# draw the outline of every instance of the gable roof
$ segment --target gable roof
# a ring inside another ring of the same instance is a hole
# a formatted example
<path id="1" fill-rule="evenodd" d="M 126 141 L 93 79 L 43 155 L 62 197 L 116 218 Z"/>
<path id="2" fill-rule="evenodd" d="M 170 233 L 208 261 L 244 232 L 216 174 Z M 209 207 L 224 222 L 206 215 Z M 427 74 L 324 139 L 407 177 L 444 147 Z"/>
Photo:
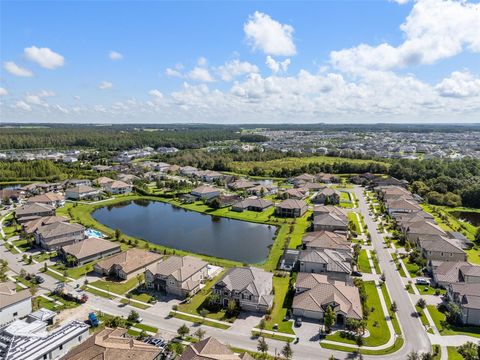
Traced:
<path id="1" fill-rule="evenodd" d="M 247 198 L 247 199 L 241 201 L 233 205 L 240 208 L 242 208 L 255 207 L 264 209 L 273 205 L 273 202 L 266 200 L 258 198 L 256 199 Z"/>
<path id="2" fill-rule="evenodd" d="M 107 240 L 94 237 L 92 237 L 82 241 L 69 245 L 62 247 L 62 249 L 65 253 L 73 256 L 78 259 L 82 259 L 87 257 L 115 249 L 120 249 L 120 244 L 112 242 Z"/>
<path id="3" fill-rule="evenodd" d="M 454 262 L 446 261 L 440 263 L 437 267 L 432 270 L 435 276 L 437 281 L 442 282 L 454 283 L 460 281 L 459 272 L 462 267 L 466 267 L 473 266 L 466 262 Z"/>
<path id="4" fill-rule="evenodd" d="M 302 238 L 302 243 L 306 245 L 308 249 L 309 248 L 324 249 L 347 250 L 351 250 L 350 242 L 345 235 L 332 232 L 328 231 L 320 230 L 322 231 L 307 232 Z"/>
<path id="5" fill-rule="evenodd" d="M 5 282 L 0 282 L 0 309 L 2 309 L 13 304 L 15 304 L 24 300 L 31 298 L 31 292 L 27 289 L 19 291 L 16 291 L 16 284 L 10 281 Z"/>
<path id="6" fill-rule="evenodd" d="M 277 205 L 277 207 L 287 209 L 303 209 L 307 207 L 307 204 L 302 200 L 290 199 L 286 199 Z"/>
<path id="7" fill-rule="evenodd" d="M 47 216 L 45 217 L 41 217 L 37 219 L 31 220 L 27 222 L 23 225 L 26 233 L 28 234 L 32 233 L 42 226 L 58 222 L 64 222 L 68 221 L 68 219 L 62 216 Z"/>
<path id="8" fill-rule="evenodd" d="M 346 218 L 338 215 L 334 213 L 326 213 L 324 214 L 316 215 L 313 221 L 315 225 L 338 226 L 347 226 L 348 222 Z"/>
<path id="9" fill-rule="evenodd" d="M 232 360 L 245 359 L 247 358 L 242 358 L 237 355 L 229 348 L 225 345 L 221 343 L 213 337 L 209 337 L 196 343 L 191 343 L 180 357 L 179 360 Z"/>
<path id="10" fill-rule="evenodd" d="M 98 192 L 98 190 L 90 186 L 86 185 L 77 185 L 77 186 L 70 188 L 67 189 L 68 192 L 73 193 L 81 194 L 85 193 Z"/>
<path id="11" fill-rule="evenodd" d="M 45 225 L 41 226 L 37 228 L 36 233 L 45 238 L 55 237 L 70 234 L 75 232 L 84 231 L 85 227 L 82 225 L 77 223 L 59 222 L 55 222 Z"/>
<path id="12" fill-rule="evenodd" d="M 28 198 L 27 203 L 47 203 L 56 202 L 64 200 L 64 198 L 63 194 L 51 192 L 35 196 Z"/>
<path id="13" fill-rule="evenodd" d="M 423 249 L 427 251 L 438 252 L 444 252 L 461 254 L 465 254 L 464 250 L 459 247 L 451 242 L 448 238 L 442 236 L 434 235 L 432 236 L 424 236 L 419 238 L 419 246 Z"/>
<path id="14" fill-rule="evenodd" d="M 128 274 L 141 268 L 146 267 L 151 264 L 161 259 L 162 255 L 152 252 L 136 248 L 133 248 L 123 252 L 111 256 L 98 262 L 95 266 L 97 266 L 103 269 L 110 269 L 114 265 L 119 265 L 126 274 Z"/>
<path id="15" fill-rule="evenodd" d="M 207 194 L 215 192 L 219 192 L 219 190 L 218 189 L 211 186 L 206 185 L 202 185 L 192 190 L 191 193 L 203 194 Z"/>
<path id="16" fill-rule="evenodd" d="M 28 215 L 34 213 L 51 212 L 55 210 L 55 208 L 49 205 L 40 203 L 30 203 L 17 208 L 15 212 L 16 212 L 17 217 L 18 216 Z"/>
<path id="17" fill-rule="evenodd" d="M 208 263 L 198 258 L 191 256 L 171 256 L 165 260 L 156 263 L 149 267 L 149 269 L 153 274 L 157 274 L 165 276 L 172 276 L 178 281 L 184 281 L 188 279 L 203 268 L 208 265 Z"/>
<path id="18" fill-rule="evenodd" d="M 347 256 L 335 250 L 327 249 L 321 250 L 304 250 L 300 252 L 299 257 L 299 261 L 304 262 L 308 262 L 322 264 L 326 264 L 326 270 L 329 272 L 339 272 L 349 274 L 351 273 L 351 265 L 348 260 L 351 260 L 351 256 Z"/>
<path id="19" fill-rule="evenodd" d="M 240 267 L 236 268 L 230 268 L 218 282 L 217 284 L 222 284 L 230 291 L 239 291 L 247 290 L 255 296 L 267 295 L 271 292 L 273 274 L 257 268 L 251 267 Z"/>

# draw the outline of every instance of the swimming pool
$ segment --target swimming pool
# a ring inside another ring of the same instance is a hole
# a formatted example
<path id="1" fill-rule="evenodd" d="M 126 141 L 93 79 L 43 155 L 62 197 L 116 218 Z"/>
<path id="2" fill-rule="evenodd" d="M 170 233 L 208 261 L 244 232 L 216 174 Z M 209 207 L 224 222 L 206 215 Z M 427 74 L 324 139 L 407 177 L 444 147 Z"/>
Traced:
<path id="1" fill-rule="evenodd" d="M 97 230 L 90 228 L 89 228 L 85 230 L 85 236 L 90 237 L 88 238 L 92 237 L 103 238 L 104 236 L 105 235 L 101 232 Z"/>

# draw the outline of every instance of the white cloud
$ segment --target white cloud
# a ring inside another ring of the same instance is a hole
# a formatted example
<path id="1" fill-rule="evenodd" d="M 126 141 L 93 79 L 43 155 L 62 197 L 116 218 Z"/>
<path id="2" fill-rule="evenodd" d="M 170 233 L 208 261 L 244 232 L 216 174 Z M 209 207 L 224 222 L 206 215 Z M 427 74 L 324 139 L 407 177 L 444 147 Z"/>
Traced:
<path id="1" fill-rule="evenodd" d="M 99 89 L 102 90 L 106 90 L 111 89 L 113 88 L 113 84 L 110 82 L 106 81 L 102 81 L 98 86 Z"/>
<path id="2" fill-rule="evenodd" d="M 400 45 L 396 46 L 385 43 L 375 46 L 364 44 L 351 48 L 330 52 L 331 63 L 337 68 L 343 71 L 356 72 L 367 70 L 389 70 L 422 64 L 432 64 L 439 60 L 457 55 L 463 51 L 480 52 L 480 3 L 468 3 L 464 1 L 448 0 L 418 0 L 406 20 L 400 27 L 404 34 L 405 39 Z"/>
<path id="3" fill-rule="evenodd" d="M 400 5 L 403 5 L 409 2 L 411 0 L 389 0 L 397 3 Z"/>
<path id="4" fill-rule="evenodd" d="M 192 80 L 203 82 L 213 82 L 215 78 L 213 78 L 208 70 L 208 69 L 200 67 L 196 67 L 188 73 L 188 77 Z"/>
<path id="5" fill-rule="evenodd" d="M 52 70 L 64 65 L 64 57 L 48 48 L 39 48 L 33 45 L 32 47 L 24 49 L 25 56 L 30 60 L 37 63 L 39 65 L 44 68 Z"/>
<path id="6" fill-rule="evenodd" d="M 291 56 L 296 54 L 296 48 L 293 39 L 294 28 L 290 25 L 282 24 L 270 17 L 269 15 L 257 11 L 249 17 L 248 22 L 244 24 L 244 31 L 248 41 L 255 50 L 259 49 L 260 50 L 267 54 L 282 56 Z"/>
<path id="7" fill-rule="evenodd" d="M 266 65 L 270 68 L 273 73 L 278 73 L 279 71 L 286 72 L 291 62 L 292 61 L 288 58 L 283 61 L 277 61 L 273 59 L 269 54 L 266 59 Z"/>
<path id="8" fill-rule="evenodd" d="M 112 51 L 109 52 L 109 58 L 114 61 L 121 60 L 123 57 L 124 56 L 120 53 L 112 50 Z"/>
<path id="9" fill-rule="evenodd" d="M 206 66 L 208 62 L 206 58 L 204 57 L 200 57 L 197 61 L 197 63 L 198 65 L 204 67 L 202 66 Z"/>
<path id="10" fill-rule="evenodd" d="M 47 97 L 51 97 L 55 96 L 55 92 L 48 90 L 41 90 L 38 94 L 34 94 L 26 93 L 28 94 L 24 97 L 24 101 L 29 104 L 42 106 L 46 107 L 50 106 L 43 99 Z"/>
<path id="11" fill-rule="evenodd" d="M 4 63 L 4 69 L 10 73 L 17 76 L 26 77 L 31 77 L 33 76 L 33 72 L 28 69 L 20 67 L 15 63 L 11 61 Z"/>
<path id="12" fill-rule="evenodd" d="M 16 108 L 25 111 L 30 111 L 32 110 L 31 106 L 23 101 L 17 101 L 14 106 Z"/>
<path id="13" fill-rule="evenodd" d="M 170 77 L 183 77 L 183 76 L 180 71 L 170 68 L 168 68 L 165 70 L 165 74 Z"/>
<path id="14" fill-rule="evenodd" d="M 152 89 L 154 90 L 149 91 L 149 95 L 151 95 L 155 100 L 159 100 L 163 98 L 163 94 L 157 89 Z"/>
<path id="15" fill-rule="evenodd" d="M 8 95 L 8 92 L 5 88 L 1 87 L 0 88 L 0 96 L 4 96 Z"/>
<path id="16" fill-rule="evenodd" d="M 461 71 L 456 71 L 451 74 L 450 78 L 443 79 L 436 87 L 436 89 L 441 96 L 448 97 L 460 98 L 473 97 L 480 97 L 480 77 L 476 77 L 468 71 L 459 72 Z"/>
<path id="17" fill-rule="evenodd" d="M 245 74 L 258 73 L 259 71 L 257 66 L 248 62 L 242 62 L 236 59 L 226 63 L 218 68 L 218 72 L 223 81 L 230 81 L 237 77 Z"/>

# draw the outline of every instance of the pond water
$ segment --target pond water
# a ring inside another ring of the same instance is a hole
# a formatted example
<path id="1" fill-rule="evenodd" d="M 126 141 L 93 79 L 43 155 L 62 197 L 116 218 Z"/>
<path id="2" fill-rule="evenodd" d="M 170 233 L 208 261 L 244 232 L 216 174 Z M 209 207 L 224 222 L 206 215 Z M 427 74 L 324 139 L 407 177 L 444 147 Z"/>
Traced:
<path id="1" fill-rule="evenodd" d="M 27 184 L 0 184 L 0 190 L 4 190 L 2 189 L 8 190 L 12 190 L 20 188 Z"/>
<path id="2" fill-rule="evenodd" d="M 451 213 L 457 218 L 468 222 L 475 226 L 480 226 L 480 212 L 457 211 Z"/>
<path id="3" fill-rule="evenodd" d="M 179 208 L 167 203 L 144 200 L 136 200 L 105 207 L 98 209 L 92 213 L 92 218 L 113 229 L 119 229 L 125 234 L 143 239 L 153 243 L 176 249 L 252 264 L 263 262 L 267 257 L 275 237 L 276 227 L 236 220 L 212 216 Z"/>

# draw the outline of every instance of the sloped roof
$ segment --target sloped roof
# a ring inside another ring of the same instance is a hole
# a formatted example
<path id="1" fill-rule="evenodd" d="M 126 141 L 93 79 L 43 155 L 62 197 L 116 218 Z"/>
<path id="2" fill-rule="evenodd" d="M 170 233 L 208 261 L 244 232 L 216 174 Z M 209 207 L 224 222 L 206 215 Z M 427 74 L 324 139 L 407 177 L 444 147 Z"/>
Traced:
<path id="1" fill-rule="evenodd" d="M 84 231 L 85 227 L 82 225 L 77 223 L 59 222 L 55 222 L 50 224 L 44 225 L 37 228 L 36 232 L 44 238 L 56 237 L 58 236 L 67 235 L 75 232 Z"/>
<path id="2" fill-rule="evenodd" d="M 53 211 L 56 209 L 55 208 L 49 205 L 40 203 L 31 203 L 24 205 L 16 209 L 16 215 L 19 216 L 28 215 L 34 213 L 39 213 L 44 212 Z"/>
<path id="3" fill-rule="evenodd" d="M 10 305 L 17 303 L 26 299 L 31 298 L 31 292 L 27 289 L 19 291 L 16 291 L 16 284 L 10 281 L 5 282 L 0 282 L 0 310 Z"/>
<path id="4" fill-rule="evenodd" d="M 191 193 L 206 194 L 219 191 L 218 189 L 211 186 L 206 185 L 202 185 L 192 190 Z"/>
<path id="5" fill-rule="evenodd" d="M 161 259 L 162 255 L 152 252 L 136 248 L 133 248 L 123 252 L 111 256 L 101 261 L 97 262 L 96 266 L 105 269 L 110 269 L 114 265 L 120 265 L 123 271 L 128 274 L 132 272 L 147 266 Z"/>
<path id="6" fill-rule="evenodd" d="M 49 216 L 45 217 L 40 217 L 40 218 L 29 221 L 24 224 L 25 232 L 29 234 L 32 233 L 42 226 L 58 222 L 64 222 L 68 221 L 68 219 L 62 216 Z"/>
<path id="7" fill-rule="evenodd" d="M 326 249 L 347 250 L 351 249 L 350 242 L 345 235 L 340 234 L 328 231 L 319 231 L 309 232 L 304 235 L 302 239 L 302 243 L 306 245 L 308 249 L 309 248 Z"/>
<path id="8" fill-rule="evenodd" d="M 342 217 L 336 214 L 332 213 L 327 213 L 323 214 L 317 215 L 314 218 L 314 224 L 317 225 L 338 226 L 347 226 L 348 224 L 346 217 Z"/>
<path id="9" fill-rule="evenodd" d="M 466 262 L 454 262 L 446 261 L 439 264 L 433 271 L 433 272 L 437 279 L 437 281 L 443 282 L 454 283 L 459 281 L 459 271 L 463 266 L 467 267 L 472 265 Z"/>
<path id="10" fill-rule="evenodd" d="M 273 204 L 271 201 L 258 198 L 259 199 L 252 199 L 248 198 L 237 203 L 234 206 L 242 208 L 252 207 L 256 207 L 264 209 L 265 208 L 272 206 Z"/>
<path id="11" fill-rule="evenodd" d="M 28 198 L 27 203 L 47 203 L 60 201 L 64 200 L 64 195 L 59 193 L 50 192 L 44 194 L 35 196 Z"/>
<path id="12" fill-rule="evenodd" d="M 62 250 L 66 253 L 76 257 L 77 259 L 81 259 L 104 252 L 115 249 L 120 249 L 120 244 L 112 242 L 107 240 L 94 237 L 92 237 L 82 241 L 69 245 L 63 247 Z"/>
<path id="13" fill-rule="evenodd" d="M 287 209 L 303 209 L 307 207 L 307 204 L 302 200 L 290 199 L 286 199 L 277 205 L 277 207 Z"/>
<path id="14" fill-rule="evenodd" d="M 156 263 L 149 267 L 149 270 L 154 274 L 158 274 L 164 276 L 172 276 L 178 281 L 184 281 L 188 279 L 203 268 L 208 265 L 208 263 L 198 258 L 191 256 L 171 256 L 165 260 Z"/>
<path id="15" fill-rule="evenodd" d="M 98 190 L 90 186 L 86 185 L 77 185 L 77 186 L 67 189 L 66 191 L 73 193 L 81 194 L 86 193 L 97 192 Z"/>
<path id="16" fill-rule="evenodd" d="M 236 268 L 231 268 L 226 272 L 222 278 L 217 284 L 224 284 L 227 289 L 231 291 L 242 291 L 246 289 L 255 296 L 268 295 L 272 288 L 272 282 L 273 274 L 257 268 L 251 267 L 238 267 Z"/>
<path id="17" fill-rule="evenodd" d="M 465 253 L 463 249 L 452 243 L 448 238 L 441 236 L 433 235 L 435 236 L 427 236 L 419 238 L 420 247 L 427 251 L 441 252 L 458 253 Z"/>
<path id="18" fill-rule="evenodd" d="M 193 344 L 189 345 L 184 352 L 180 357 L 179 360 L 237 360 L 242 358 L 237 355 L 225 345 L 220 342 L 213 337 L 209 337 L 205 339 Z"/>
<path id="19" fill-rule="evenodd" d="M 327 249 L 322 250 L 307 250 L 301 251 L 299 256 L 299 260 L 303 262 L 309 262 L 322 264 L 326 264 L 327 271 L 332 272 L 340 272 L 350 274 L 352 269 L 349 261 L 352 257 L 348 257 L 341 253 L 335 250 Z"/>

